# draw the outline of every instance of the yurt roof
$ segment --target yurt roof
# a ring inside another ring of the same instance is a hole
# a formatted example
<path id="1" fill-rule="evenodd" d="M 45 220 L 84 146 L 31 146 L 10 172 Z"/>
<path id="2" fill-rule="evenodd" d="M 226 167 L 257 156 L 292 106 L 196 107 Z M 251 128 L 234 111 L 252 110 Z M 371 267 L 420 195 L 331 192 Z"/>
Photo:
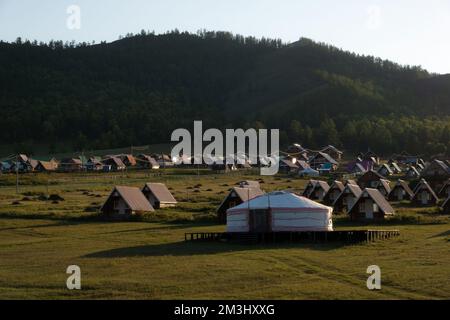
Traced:
<path id="1" fill-rule="evenodd" d="M 321 204 L 304 197 L 285 191 L 278 191 L 262 195 L 241 204 L 228 210 L 229 211 L 234 211 L 245 210 L 249 208 L 252 210 L 258 209 L 277 208 L 282 208 L 286 209 L 293 208 L 306 208 L 316 210 L 322 209 L 323 210 L 332 210 L 332 208 Z"/>

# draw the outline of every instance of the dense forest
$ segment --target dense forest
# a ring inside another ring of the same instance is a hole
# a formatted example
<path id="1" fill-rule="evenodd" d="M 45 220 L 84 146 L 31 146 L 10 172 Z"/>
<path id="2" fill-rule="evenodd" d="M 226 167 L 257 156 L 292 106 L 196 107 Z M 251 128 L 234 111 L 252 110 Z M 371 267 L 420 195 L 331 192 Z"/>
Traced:
<path id="1" fill-rule="evenodd" d="M 370 149 L 386 154 L 406 150 L 412 153 L 450 153 L 450 76 L 431 74 L 419 67 L 405 66 L 370 56 L 362 56 L 304 38 L 292 44 L 286 44 L 279 40 L 244 37 L 226 32 L 201 31 L 194 34 L 175 31 L 160 35 L 143 31 L 138 35 L 129 34 L 112 43 L 66 43 L 55 41 L 44 43 L 25 41 L 19 38 L 13 43 L 0 42 L 0 127 L 1 145 L 14 144 L 18 150 L 34 153 L 33 146 L 47 144 L 51 152 L 64 152 L 169 142 L 171 131 L 181 127 L 190 128 L 194 120 L 203 120 L 205 127 L 229 128 L 248 127 L 281 128 L 281 143 L 298 142 L 313 149 L 330 143 L 354 151 Z"/>

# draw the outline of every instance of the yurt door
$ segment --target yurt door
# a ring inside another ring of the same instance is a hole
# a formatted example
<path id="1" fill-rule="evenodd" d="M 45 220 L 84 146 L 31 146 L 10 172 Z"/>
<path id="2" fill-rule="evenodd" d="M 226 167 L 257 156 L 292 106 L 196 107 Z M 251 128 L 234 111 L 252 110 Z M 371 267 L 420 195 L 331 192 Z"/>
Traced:
<path id="1" fill-rule="evenodd" d="M 269 225 L 269 210 L 251 210 L 250 213 L 250 232 L 267 232 L 270 230 Z"/>

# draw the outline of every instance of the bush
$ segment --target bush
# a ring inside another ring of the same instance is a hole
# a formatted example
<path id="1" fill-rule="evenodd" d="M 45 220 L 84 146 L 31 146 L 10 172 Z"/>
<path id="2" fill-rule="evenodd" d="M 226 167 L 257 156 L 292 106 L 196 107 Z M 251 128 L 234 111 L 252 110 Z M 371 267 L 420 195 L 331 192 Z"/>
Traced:
<path id="1" fill-rule="evenodd" d="M 48 199 L 48 200 L 57 201 L 64 201 L 64 198 L 63 198 L 57 194 L 53 194 L 49 196 Z"/>

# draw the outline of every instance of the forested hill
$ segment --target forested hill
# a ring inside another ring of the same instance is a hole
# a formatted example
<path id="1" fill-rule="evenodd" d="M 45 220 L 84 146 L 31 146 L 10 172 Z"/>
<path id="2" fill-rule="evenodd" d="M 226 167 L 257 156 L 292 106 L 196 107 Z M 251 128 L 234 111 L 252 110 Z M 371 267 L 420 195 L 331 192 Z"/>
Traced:
<path id="1" fill-rule="evenodd" d="M 16 143 L 18 148 L 27 148 L 29 153 L 36 144 L 49 144 L 52 151 L 83 150 L 168 142 L 171 133 L 175 128 L 192 126 L 192 120 L 203 120 L 206 127 L 262 127 L 282 129 L 282 142 L 296 141 L 312 147 L 330 143 L 354 150 L 371 148 L 383 152 L 403 151 L 435 153 L 450 152 L 450 76 L 432 75 L 418 67 L 408 67 L 369 56 L 361 56 L 306 39 L 290 44 L 284 44 L 278 40 L 247 38 L 224 32 L 201 32 L 197 34 L 180 33 L 176 31 L 161 35 L 145 33 L 131 35 L 111 43 L 81 44 L 54 42 L 42 44 L 19 40 L 14 43 L 0 43 L 0 128 L 1 144 Z"/>

